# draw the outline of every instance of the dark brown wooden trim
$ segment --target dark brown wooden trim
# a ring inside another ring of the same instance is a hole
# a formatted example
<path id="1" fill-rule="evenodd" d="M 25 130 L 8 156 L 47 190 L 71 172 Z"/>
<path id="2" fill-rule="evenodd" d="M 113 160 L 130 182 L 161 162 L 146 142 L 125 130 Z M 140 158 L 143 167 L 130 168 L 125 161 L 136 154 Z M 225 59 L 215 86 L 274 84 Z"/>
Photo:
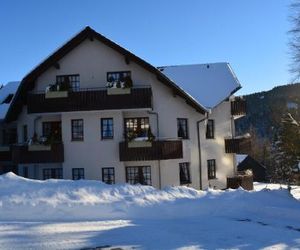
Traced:
<path id="1" fill-rule="evenodd" d="M 137 88 L 131 89 L 131 94 L 117 95 L 107 95 L 107 89 L 95 90 L 77 91 L 68 93 L 68 97 L 64 98 L 51 98 L 49 99 L 45 98 L 45 94 L 28 94 L 27 103 L 27 109 L 28 113 L 43 113 L 64 112 L 79 111 L 102 110 L 130 109 L 145 108 L 152 108 L 152 93 L 151 88 Z"/>
<path id="2" fill-rule="evenodd" d="M 7 151 L 1 151 L 0 154 L 0 162 L 10 162 L 12 158 L 11 151 L 9 150 Z"/>
<path id="3" fill-rule="evenodd" d="M 141 161 L 156 160 L 179 159 L 183 158 L 183 148 L 181 140 L 176 140 L 172 141 L 153 141 L 151 147 L 146 147 L 128 148 L 128 142 L 121 142 L 119 145 L 119 155 L 120 161 Z"/>
<path id="4" fill-rule="evenodd" d="M 245 115 L 246 113 L 246 100 L 245 100 L 241 98 L 236 98 L 235 100 L 231 101 L 231 115 L 236 116 L 241 115 Z"/>
<path id="5" fill-rule="evenodd" d="M 251 149 L 251 138 L 242 138 L 244 137 L 240 138 L 225 139 L 225 152 L 228 153 L 247 154 L 249 154 Z"/>
<path id="6" fill-rule="evenodd" d="M 26 145 L 15 145 L 11 146 L 12 158 L 13 165 L 14 164 L 21 164 L 42 163 L 60 163 L 64 161 L 64 149 L 63 144 L 59 143 L 51 145 L 51 150 L 47 151 L 28 151 L 28 146 Z"/>

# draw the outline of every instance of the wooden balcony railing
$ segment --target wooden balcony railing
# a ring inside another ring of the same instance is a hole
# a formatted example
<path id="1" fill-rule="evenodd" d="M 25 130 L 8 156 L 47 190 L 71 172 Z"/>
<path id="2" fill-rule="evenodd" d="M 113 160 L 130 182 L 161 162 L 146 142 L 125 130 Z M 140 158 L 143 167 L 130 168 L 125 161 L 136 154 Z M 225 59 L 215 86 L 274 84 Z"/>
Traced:
<path id="1" fill-rule="evenodd" d="M 8 146 L 0 146 L 0 162 L 7 162 L 11 161 L 12 157 L 11 159 L 12 156 L 11 155 L 10 147 Z"/>
<path id="2" fill-rule="evenodd" d="M 246 101 L 244 99 L 240 98 L 236 98 L 235 100 L 231 101 L 231 114 L 234 116 L 238 116 L 247 114 L 246 113 Z"/>
<path id="3" fill-rule="evenodd" d="M 251 138 L 249 137 L 243 137 L 239 138 L 225 139 L 225 152 L 228 153 L 245 154 L 249 154 L 249 153 L 251 149 Z"/>
<path id="4" fill-rule="evenodd" d="M 15 164 L 20 164 L 41 163 L 59 163 L 64 161 L 64 148 L 62 143 L 56 143 L 50 146 L 49 145 L 49 149 L 41 147 L 42 148 L 35 147 L 34 150 L 30 150 L 30 146 L 26 145 L 15 145 L 11 146 L 12 158 L 12 162 Z"/>
<path id="5" fill-rule="evenodd" d="M 119 145 L 119 155 L 120 161 L 140 161 L 157 160 L 178 159 L 183 158 L 183 150 L 182 141 L 178 140 L 173 140 L 175 141 L 169 140 L 170 141 L 153 141 L 150 145 L 146 146 L 136 147 L 130 147 L 127 142 L 121 142 Z"/>
<path id="6" fill-rule="evenodd" d="M 45 93 L 33 94 L 29 94 L 27 98 L 27 103 L 28 113 L 38 113 L 65 112 L 78 111 L 101 110 L 126 109 L 147 108 L 152 108 L 152 92 L 150 87 L 141 87 L 139 88 L 132 88 L 129 94 L 115 95 L 109 95 L 106 89 L 90 89 L 82 90 L 74 92 L 69 92 L 67 97 L 61 98 L 45 98 Z"/>

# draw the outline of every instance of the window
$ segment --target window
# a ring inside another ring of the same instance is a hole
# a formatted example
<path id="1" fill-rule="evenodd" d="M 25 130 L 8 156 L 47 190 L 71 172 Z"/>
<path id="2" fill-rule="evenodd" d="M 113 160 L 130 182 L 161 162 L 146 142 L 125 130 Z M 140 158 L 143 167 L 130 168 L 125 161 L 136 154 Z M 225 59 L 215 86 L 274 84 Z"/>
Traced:
<path id="1" fill-rule="evenodd" d="M 131 77 L 131 72 L 129 71 L 122 71 L 118 72 L 107 72 L 107 81 L 110 82 L 119 81 L 123 81 L 127 76 Z"/>
<path id="2" fill-rule="evenodd" d="M 9 145 L 13 144 L 17 142 L 17 129 L 15 128 L 11 128 L 7 129 L 3 129 L 2 132 L 2 141 L 3 139 L 2 144 L 5 145 Z"/>
<path id="3" fill-rule="evenodd" d="M 26 141 L 27 143 L 28 137 L 27 125 L 23 125 L 23 140 L 24 144 Z"/>
<path id="4" fill-rule="evenodd" d="M 83 141 L 84 136 L 83 131 L 83 119 L 73 119 L 75 120 L 71 120 L 71 127 L 72 137 L 72 141 Z"/>
<path id="5" fill-rule="evenodd" d="M 115 182 L 115 177 L 114 168 L 102 168 L 102 181 L 107 184 L 114 184 Z"/>
<path id="6" fill-rule="evenodd" d="M 23 176 L 24 178 L 28 178 L 28 167 L 23 167 Z"/>
<path id="7" fill-rule="evenodd" d="M 56 76 L 56 80 L 57 84 L 66 83 L 64 82 L 69 82 L 70 86 L 72 89 L 72 91 L 79 91 L 80 89 L 80 78 L 79 74 L 74 74 L 76 75 L 64 75 Z"/>
<path id="8" fill-rule="evenodd" d="M 61 141 L 61 122 L 59 121 L 52 121 L 50 122 L 43 122 L 43 137 L 49 138 L 51 137 L 56 141 Z"/>
<path id="9" fill-rule="evenodd" d="M 180 180 L 180 184 L 187 184 L 191 183 L 190 172 L 190 166 L 188 162 L 184 162 L 186 163 L 179 163 L 179 168 Z"/>
<path id="10" fill-rule="evenodd" d="M 104 139 L 113 139 L 113 118 L 102 118 L 101 121 L 101 138 Z"/>
<path id="11" fill-rule="evenodd" d="M 210 119 L 207 121 L 206 136 L 206 138 L 209 139 L 214 139 L 214 120 Z"/>
<path id="12" fill-rule="evenodd" d="M 216 163 L 215 159 L 210 159 L 212 160 L 207 160 L 208 172 L 208 179 L 215 179 L 216 177 Z"/>
<path id="13" fill-rule="evenodd" d="M 187 139 L 189 138 L 188 131 L 188 120 L 183 118 L 178 118 L 177 121 L 177 131 L 178 137 L 183 139 Z"/>
<path id="14" fill-rule="evenodd" d="M 85 179 L 84 178 L 84 168 L 73 168 L 72 171 L 72 176 L 73 180 Z"/>
<path id="15" fill-rule="evenodd" d="M 43 169 L 43 178 L 44 180 L 49 179 L 61 179 L 63 178 L 62 173 L 62 168 L 50 168 L 48 169 Z"/>
<path id="16" fill-rule="evenodd" d="M 126 181 L 131 184 L 139 184 L 137 183 L 144 185 L 151 185 L 151 167 L 149 166 L 137 166 L 133 167 L 126 167 Z"/>
<path id="17" fill-rule="evenodd" d="M 147 118 L 128 118 L 124 119 L 125 126 L 125 132 L 126 138 L 145 137 L 147 137 L 149 127 L 149 118 L 145 117 Z"/>

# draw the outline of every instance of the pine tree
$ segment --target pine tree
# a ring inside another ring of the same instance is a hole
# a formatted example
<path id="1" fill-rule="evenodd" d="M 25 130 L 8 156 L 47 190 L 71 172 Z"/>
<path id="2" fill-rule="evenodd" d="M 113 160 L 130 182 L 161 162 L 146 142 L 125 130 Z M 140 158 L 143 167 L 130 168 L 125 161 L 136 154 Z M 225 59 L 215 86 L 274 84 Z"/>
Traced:
<path id="1" fill-rule="evenodd" d="M 286 113 L 282 118 L 280 126 L 274 138 L 272 148 L 272 164 L 269 173 L 271 176 L 272 181 L 288 184 L 288 186 L 291 182 L 293 177 L 293 167 L 297 164 L 300 159 L 300 126 L 298 122 L 294 119 L 290 113 Z"/>

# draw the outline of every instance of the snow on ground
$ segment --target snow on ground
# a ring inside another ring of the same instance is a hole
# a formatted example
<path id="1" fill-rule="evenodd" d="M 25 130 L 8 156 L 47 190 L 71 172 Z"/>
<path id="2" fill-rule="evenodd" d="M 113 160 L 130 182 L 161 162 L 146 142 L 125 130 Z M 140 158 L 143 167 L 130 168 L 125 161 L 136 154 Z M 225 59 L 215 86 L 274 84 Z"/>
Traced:
<path id="1" fill-rule="evenodd" d="M 256 184 L 257 191 L 248 192 L 243 190 L 237 190 L 219 191 L 215 190 L 199 191 L 185 187 L 170 187 L 163 190 L 157 190 L 150 186 L 107 185 L 97 181 L 85 181 L 53 180 L 43 181 L 29 180 L 10 173 L 0 177 L 0 249 L 76 249 L 105 246 L 109 249 L 119 247 L 123 249 L 230 249 L 300 249 L 300 201 L 294 198 L 284 189 L 280 190 L 278 185 L 268 185 L 269 189 L 264 189 L 265 184 Z M 294 191 L 300 190 L 294 186 Z"/>

